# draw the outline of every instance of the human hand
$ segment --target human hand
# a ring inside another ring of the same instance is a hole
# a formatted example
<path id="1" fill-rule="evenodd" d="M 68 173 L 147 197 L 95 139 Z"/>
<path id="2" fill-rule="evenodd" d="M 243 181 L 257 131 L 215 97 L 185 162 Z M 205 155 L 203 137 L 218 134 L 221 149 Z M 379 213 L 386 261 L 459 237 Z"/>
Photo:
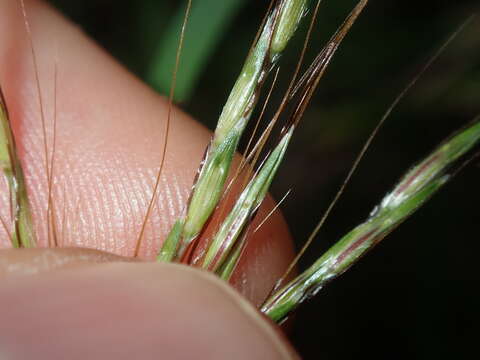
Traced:
<path id="1" fill-rule="evenodd" d="M 52 149 L 53 117 L 57 118 L 53 194 L 57 234 L 62 250 L 2 250 L 0 257 L 0 272 L 5 279 L 0 290 L 0 308 L 2 312 L 0 331 L 0 355 L 8 359 L 35 358 L 205 358 L 245 358 L 274 359 L 291 357 L 291 351 L 282 338 L 238 293 L 209 274 L 178 265 L 141 262 L 153 258 L 169 228 L 185 204 L 195 172 L 210 136 L 208 131 L 176 108 L 173 113 L 167 157 L 156 207 L 149 220 L 138 263 L 130 263 L 160 162 L 168 103 L 149 89 L 88 40 L 85 35 L 40 1 L 27 1 L 27 9 L 38 66 L 33 66 L 30 46 L 19 1 L 0 0 L 0 77 L 25 171 L 39 246 L 46 247 L 48 243 L 47 216 L 48 191 L 44 145 L 35 70 L 38 71 L 47 128 L 48 152 Z M 290 238 L 280 215 L 276 214 L 256 233 L 233 285 L 254 304 L 259 304 L 286 267 L 292 253 Z M 8 189 L 3 182 L 0 191 L 3 204 L 8 204 Z M 7 233 L 3 232 L 0 240 L 3 248 L 10 247 Z M 3 219 L 8 218 L 9 208 L 1 205 L 0 212 Z M 263 217 L 270 210 L 266 208 L 258 216 Z M 88 251 L 77 248 L 91 248 L 103 251 Z M 55 87 L 55 63 L 58 73 Z"/>

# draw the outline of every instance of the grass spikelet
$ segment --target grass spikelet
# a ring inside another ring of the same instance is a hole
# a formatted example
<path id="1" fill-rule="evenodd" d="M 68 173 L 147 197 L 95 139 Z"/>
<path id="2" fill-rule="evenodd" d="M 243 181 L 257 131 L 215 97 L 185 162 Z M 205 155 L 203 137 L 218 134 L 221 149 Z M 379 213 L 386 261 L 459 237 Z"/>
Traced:
<path id="1" fill-rule="evenodd" d="M 196 239 L 218 203 L 228 174 L 234 153 L 254 108 L 264 81 L 267 75 L 272 69 L 278 58 L 292 36 L 301 19 L 307 10 L 307 0 L 278 0 L 266 19 L 262 31 L 254 43 L 241 72 L 232 90 L 220 116 L 213 138 L 203 161 L 184 217 L 176 223 L 178 227 L 183 227 L 177 236 L 168 237 L 172 241 L 178 241 L 178 245 L 167 243 L 161 251 L 164 254 L 167 247 L 177 249 L 177 253 L 168 257 L 180 259 L 192 241 Z"/>
<path id="2" fill-rule="evenodd" d="M 446 184 L 451 177 L 449 171 L 456 165 L 461 165 L 461 159 L 476 145 L 480 142 L 480 117 L 471 124 L 447 140 L 417 165 L 407 172 L 390 193 L 386 195 L 380 203 L 372 212 L 366 221 L 355 228 L 347 234 L 318 259 L 312 266 L 268 299 L 260 310 L 277 322 L 281 322 L 302 302 L 315 294 L 330 281 L 339 276 L 344 272 L 426 202 L 437 191 Z"/>
<path id="3" fill-rule="evenodd" d="M 401 101 L 415 85 L 418 81 L 446 49 L 471 21 L 474 19 L 475 15 L 470 15 L 460 26 L 457 30 L 453 32 L 436 52 L 429 59 L 417 74 L 410 80 L 406 86 L 397 96 L 392 103 L 387 109 L 367 139 L 347 174 L 339 189 L 305 243 L 295 257 L 285 272 L 277 282 L 273 290 L 277 290 L 284 282 L 286 277 L 290 274 L 300 259 L 316 237 L 322 227 L 325 223 L 331 212 L 339 200 L 360 164 L 373 141 L 391 114 Z"/>
<path id="4" fill-rule="evenodd" d="M 300 119 L 328 65 L 343 39 L 350 29 L 366 4 L 366 1 L 360 1 L 339 29 L 316 58 L 296 87 L 299 93 L 298 100 L 288 124 L 279 143 L 269 156 L 257 174 L 245 188 L 234 207 L 220 227 L 210 243 L 202 265 L 211 271 L 218 272 L 223 278 L 228 279 L 233 271 L 240 255 L 245 241 L 243 234 L 251 220 L 264 198 L 283 157 L 292 135 Z M 232 256 L 228 258 L 230 251 L 234 248 Z M 240 243 L 236 244 L 237 239 L 241 239 Z"/>
<path id="5" fill-rule="evenodd" d="M 20 161 L 17 155 L 16 145 L 10 124 L 10 121 L 2 90 L 0 89 L 0 164 L 7 181 L 10 193 L 10 204 L 11 218 L 13 222 L 13 226 L 9 235 L 11 239 L 13 248 L 24 247 L 26 248 L 35 246 L 35 242 L 28 200 L 25 184 L 23 172 Z"/>
<path id="6" fill-rule="evenodd" d="M 210 243 L 203 262 L 203 267 L 215 272 L 222 266 L 236 242 L 242 235 L 254 215 L 264 199 L 271 183 L 282 160 L 289 142 L 293 133 L 293 127 L 285 133 L 281 140 L 268 157 L 256 175 L 245 188 L 233 208 L 229 213 Z M 237 256 L 234 256 L 232 260 L 236 262 Z M 225 276 L 229 277 L 228 271 Z"/>

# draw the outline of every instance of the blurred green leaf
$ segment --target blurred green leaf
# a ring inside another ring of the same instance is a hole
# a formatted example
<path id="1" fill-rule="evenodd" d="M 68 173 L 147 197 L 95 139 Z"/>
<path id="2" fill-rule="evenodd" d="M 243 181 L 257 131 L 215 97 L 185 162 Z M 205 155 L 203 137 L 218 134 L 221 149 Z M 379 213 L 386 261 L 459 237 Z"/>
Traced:
<path id="1" fill-rule="evenodd" d="M 185 34 L 185 43 L 178 73 L 175 94 L 175 101 L 181 102 L 189 99 L 208 60 L 212 55 L 218 43 L 225 34 L 232 19 L 246 2 L 241 0 L 201 0 L 193 3 Z M 150 85 L 160 92 L 165 94 L 169 92 L 179 39 L 179 35 L 184 15 L 185 8 L 183 5 L 172 19 L 164 35 L 160 41 L 150 64 L 146 78 Z"/>

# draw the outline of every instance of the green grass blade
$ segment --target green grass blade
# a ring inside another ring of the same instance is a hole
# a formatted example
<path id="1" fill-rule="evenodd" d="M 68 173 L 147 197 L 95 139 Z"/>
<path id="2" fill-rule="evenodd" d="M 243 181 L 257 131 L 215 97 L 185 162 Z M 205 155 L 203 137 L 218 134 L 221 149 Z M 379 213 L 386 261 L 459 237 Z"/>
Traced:
<path id="1" fill-rule="evenodd" d="M 302 302 L 315 294 L 326 284 L 344 272 L 426 202 L 437 191 L 446 184 L 450 177 L 447 172 L 453 165 L 458 165 L 463 156 L 480 142 L 480 120 L 477 120 L 447 140 L 416 166 L 409 170 L 406 174 L 389 194 L 384 197 L 379 206 L 375 208 L 367 220 L 346 235 L 323 255 L 307 270 L 268 299 L 261 310 L 275 321 L 281 322 Z"/>
<path id="2" fill-rule="evenodd" d="M 183 56 L 184 60 L 178 75 L 174 100 L 180 102 L 188 100 L 196 86 L 201 73 L 217 45 L 224 35 L 233 18 L 246 3 L 242 0 L 203 0 L 193 3 L 185 36 L 187 40 L 183 50 Z M 176 50 L 178 45 L 178 32 L 181 27 L 184 15 L 182 8 L 172 20 L 154 54 L 147 76 L 147 80 L 154 88 L 163 93 L 167 94 L 170 88 L 172 73 L 174 67 Z"/>

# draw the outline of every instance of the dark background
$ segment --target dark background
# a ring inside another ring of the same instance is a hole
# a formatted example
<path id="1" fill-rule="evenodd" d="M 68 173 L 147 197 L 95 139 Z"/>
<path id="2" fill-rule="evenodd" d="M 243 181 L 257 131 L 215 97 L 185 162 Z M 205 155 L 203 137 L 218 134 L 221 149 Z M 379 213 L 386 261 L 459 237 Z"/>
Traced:
<path id="1" fill-rule="evenodd" d="M 350 271 L 322 291 L 319 296 L 299 310 L 292 335 L 295 345 L 305 359 L 367 359 L 442 358 L 465 359 L 478 356 L 479 314 L 479 272 L 477 268 L 480 238 L 478 232 L 480 193 L 480 168 L 478 160 L 469 166 L 425 206 Z M 320 86 L 296 135 L 272 190 L 278 199 L 291 187 L 294 191 L 282 208 L 299 246 L 305 240 L 333 196 L 363 142 L 388 105 L 445 39 L 478 5 L 478 1 L 378 1 L 372 1 L 344 42 Z M 342 199 L 316 241 L 302 261 L 304 267 L 336 240 L 363 219 L 404 171 L 450 133 L 473 118 L 480 110 L 480 19 L 476 19 L 459 37 L 396 110 L 376 140 Z M 172 16 L 181 9 L 182 1 L 145 1 L 86 0 L 79 2 L 57 0 L 52 2 L 137 75 L 144 78 L 155 48 Z M 238 72 L 266 8 L 263 1 L 247 1 L 225 30 L 213 55 L 209 58 L 191 98 L 180 106 L 212 129 Z M 324 0 L 307 59 L 311 59 L 353 6 L 355 1 Z M 301 40 L 301 31 L 287 53 L 281 60 L 284 78 L 279 83 L 280 90 L 293 69 Z M 281 90 L 272 103 L 278 102 Z"/>

